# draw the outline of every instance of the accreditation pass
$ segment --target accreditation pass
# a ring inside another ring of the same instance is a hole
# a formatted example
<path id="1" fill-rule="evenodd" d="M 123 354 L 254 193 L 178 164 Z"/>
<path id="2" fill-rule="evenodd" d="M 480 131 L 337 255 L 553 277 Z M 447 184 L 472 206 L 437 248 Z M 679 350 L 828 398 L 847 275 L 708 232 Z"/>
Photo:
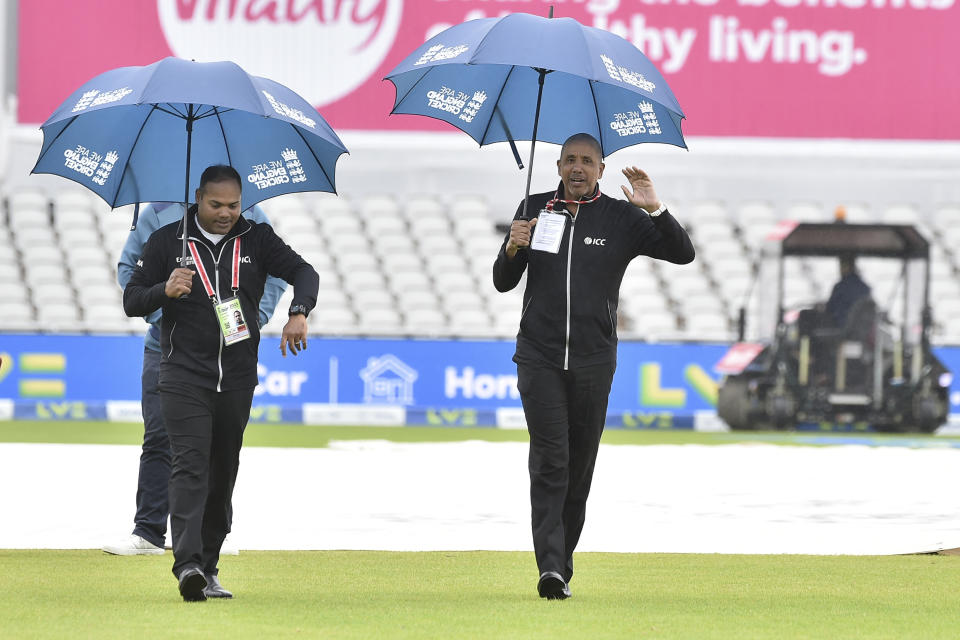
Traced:
<path id="1" fill-rule="evenodd" d="M 534 228 L 534 233 L 530 247 L 534 250 L 544 251 L 555 254 L 558 253 L 562 239 L 567 219 L 567 215 L 555 213 L 542 209 L 538 216 L 537 222 Z"/>
<path id="2" fill-rule="evenodd" d="M 250 333 L 243 315 L 242 308 L 238 297 L 232 297 L 219 302 L 214 305 L 218 320 L 224 339 L 224 343 L 228 346 L 240 341 L 250 338 Z"/>

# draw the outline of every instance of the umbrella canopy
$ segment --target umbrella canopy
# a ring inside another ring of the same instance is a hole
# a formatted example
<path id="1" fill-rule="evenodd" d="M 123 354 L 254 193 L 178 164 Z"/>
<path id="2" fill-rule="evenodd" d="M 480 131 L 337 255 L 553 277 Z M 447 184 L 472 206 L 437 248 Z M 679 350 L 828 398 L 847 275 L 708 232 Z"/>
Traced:
<path id="1" fill-rule="evenodd" d="M 200 63 L 169 57 L 147 66 L 118 68 L 101 74 L 77 89 L 42 126 L 44 142 L 33 172 L 55 174 L 75 181 L 95 192 L 113 207 L 148 201 L 172 201 L 191 202 L 202 171 L 212 164 L 232 165 L 243 178 L 242 205 L 246 209 L 262 200 L 286 193 L 309 191 L 335 192 L 334 172 L 339 156 L 347 151 L 335 132 L 306 100 L 280 83 L 250 75 L 233 62 Z"/>
<path id="2" fill-rule="evenodd" d="M 600 142 L 604 156 L 624 147 L 645 142 L 661 142 L 686 148 L 680 126 L 685 117 L 671 89 L 655 66 L 631 43 L 607 31 L 582 25 L 572 18 L 546 18 L 518 12 L 501 18 L 476 19 L 448 28 L 419 47 L 386 76 L 397 89 L 393 113 L 424 115 L 446 121 L 464 131 L 481 145 L 502 141 L 535 140 L 561 144 L 573 133 L 588 132 Z"/>

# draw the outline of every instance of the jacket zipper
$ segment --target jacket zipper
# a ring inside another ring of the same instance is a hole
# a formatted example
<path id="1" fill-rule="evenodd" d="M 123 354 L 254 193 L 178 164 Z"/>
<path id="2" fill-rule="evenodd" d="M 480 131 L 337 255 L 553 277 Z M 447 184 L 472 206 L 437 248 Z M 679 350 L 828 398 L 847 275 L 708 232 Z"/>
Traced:
<path id="1" fill-rule="evenodd" d="M 170 344 L 170 349 L 167 355 L 168 360 L 173 355 L 174 349 L 174 344 L 173 339 L 176 326 L 176 323 L 174 323 L 171 328 L 169 336 Z"/>
<path id="2" fill-rule="evenodd" d="M 563 370 L 569 370 L 569 353 L 571 322 L 571 282 L 572 260 L 572 251 L 576 218 L 571 215 L 571 227 L 568 239 L 568 257 L 566 279 L 566 323 L 565 352 Z"/>
<path id="3" fill-rule="evenodd" d="M 222 257 L 223 249 L 230 243 L 224 242 L 221 247 L 219 256 L 215 256 L 212 249 L 204 243 L 200 241 L 200 245 L 207 249 L 211 254 L 214 264 L 215 280 L 214 287 L 218 302 L 220 301 L 221 297 L 219 290 L 219 261 Z M 219 336 L 218 355 L 217 363 L 218 367 L 218 379 L 216 389 L 217 392 L 221 392 L 221 387 L 223 375 L 222 358 L 222 353 L 224 340 L 222 336 Z"/>
<path id="4" fill-rule="evenodd" d="M 532 302 L 533 298 L 532 294 L 531 296 L 525 307 L 522 310 L 521 316 L 520 318 L 520 322 L 522 322 Z"/>

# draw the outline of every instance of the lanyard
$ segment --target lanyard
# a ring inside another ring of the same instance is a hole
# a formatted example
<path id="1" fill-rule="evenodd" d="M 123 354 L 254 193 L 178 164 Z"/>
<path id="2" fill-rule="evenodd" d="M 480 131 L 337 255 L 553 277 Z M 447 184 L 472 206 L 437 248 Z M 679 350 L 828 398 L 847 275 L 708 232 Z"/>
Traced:
<path id="1" fill-rule="evenodd" d="M 546 203 L 545 207 L 547 211 L 553 211 L 555 203 L 572 204 L 576 204 L 580 205 L 595 202 L 602 195 L 598 187 L 597 188 L 594 196 L 585 200 L 570 200 L 562 199 L 557 197 L 559 191 L 556 191 L 553 198 Z"/>
<path id="2" fill-rule="evenodd" d="M 201 260 L 194 241 L 191 240 L 188 245 L 196 267 L 208 296 L 216 303 L 218 299 L 217 294 L 212 285 Z M 234 242 L 232 262 L 232 274 L 231 287 L 234 293 L 239 289 L 239 270 L 241 241 L 240 237 L 236 237 Z"/>

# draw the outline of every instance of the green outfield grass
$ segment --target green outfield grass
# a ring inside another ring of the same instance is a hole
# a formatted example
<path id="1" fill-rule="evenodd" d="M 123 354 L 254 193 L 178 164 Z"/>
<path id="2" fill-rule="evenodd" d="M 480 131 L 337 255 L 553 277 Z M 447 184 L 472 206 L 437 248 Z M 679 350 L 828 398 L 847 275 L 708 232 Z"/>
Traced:
<path id="1" fill-rule="evenodd" d="M 532 554 L 509 552 L 245 552 L 221 561 L 221 581 L 237 595 L 234 600 L 182 603 L 170 570 L 171 556 L 118 558 L 93 551 L 0 551 L 0 638 L 260 638 L 671 638 L 710 639 L 956 638 L 960 627 L 960 558 L 943 556 L 862 557 L 579 554 L 572 599 L 562 602 L 540 600 L 536 593 Z"/>
<path id="2" fill-rule="evenodd" d="M 221 579 L 237 596 L 234 600 L 183 604 L 170 571 L 172 556 L 116 558 L 98 551 L 0 550 L 0 638 L 258 638 L 658 638 L 722 639 L 953 638 L 960 636 L 960 557 L 926 555 L 873 557 L 578 553 L 573 599 L 561 602 L 540 601 L 535 592 L 536 572 L 532 552 L 434 552 L 400 553 L 374 551 L 244 552 L 221 559 Z M 332 440 L 385 439 L 401 442 L 475 441 L 527 441 L 525 431 L 457 428 L 381 428 L 251 424 L 244 439 L 247 446 L 324 447 Z M 0 442 L 141 444 L 142 425 L 99 422 L 46 422 L 0 421 Z M 726 444 L 750 442 L 781 444 L 837 444 L 865 436 L 774 433 L 700 433 L 685 431 L 634 431 L 609 429 L 603 439 L 610 444 Z M 904 446 L 953 446 L 958 439 L 927 436 L 868 436 L 871 443 Z"/>
<path id="3" fill-rule="evenodd" d="M 398 427 L 319 426 L 296 424 L 251 423 L 246 430 L 244 446 L 287 447 L 326 447 L 331 440 L 364 440 L 375 439 L 399 442 L 442 442 L 476 440 L 495 442 L 528 442 L 527 431 L 488 428 L 442 427 Z M 698 432 L 686 430 L 636 430 L 611 428 L 604 431 L 603 442 L 607 444 L 653 445 L 658 444 L 692 444 L 715 445 L 751 442 L 797 445 L 817 445 L 842 444 L 855 440 L 859 443 L 922 447 L 960 445 L 960 438 L 922 435 L 885 435 L 869 434 L 761 432 Z M 143 432 L 142 424 L 99 421 L 15 421 L 0 421 L 0 442 L 70 443 L 75 444 L 141 444 Z"/>

